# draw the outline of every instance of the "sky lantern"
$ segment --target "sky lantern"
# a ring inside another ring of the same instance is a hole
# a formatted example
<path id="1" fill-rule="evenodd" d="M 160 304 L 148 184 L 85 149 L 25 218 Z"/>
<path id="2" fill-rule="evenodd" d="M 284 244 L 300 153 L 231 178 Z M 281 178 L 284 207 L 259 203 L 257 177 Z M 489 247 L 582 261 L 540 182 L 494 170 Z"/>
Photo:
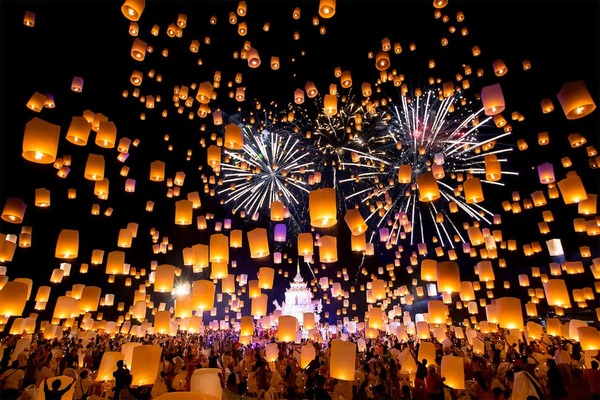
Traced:
<path id="1" fill-rule="evenodd" d="M 465 180 L 463 184 L 464 190 L 464 194 L 467 204 L 474 204 L 482 202 L 484 199 L 483 193 L 481 185 L 481 182 L 479 178 L 470 177 Z"/>
<path id="2" fill-rule="evenodd" d="M 193 308 L 197 310 L 204 311 L 212 309 L 214 307 L 215 287 L 213 282 L 208 280 L 195 280 L 192 286 L 193 302 Z"/>
<path id="3" fill-rule="evenodd" d="M 505 107 L 505 103 L 504 98 L 500 84 L 498 83 L 483 87 L 481 91 L 481 99 L 483 103 L 485 115 L 495 115 L 500 113 L 504 111 Z"/>
<path id="4" fill-rule="evenodd" d="M 512 329 L 518 329 L 522 331 L 524 329 L 521 302 L 520 298 L 510 297 L 497 298 L 495 304 L 497 308 L 498 316 L 498 323 L 501 328 Z"/>
<path id="5" fill-rule="evenodd" d="M 22 147 L 22 157 L 27 160 L 35 163 L 44 164 L 51 164 L 55 162 L 58 148 L 60 132 L 61 126 L 52 124 L 39 118 L 35 117 L 26 124 Z"/>
<path id="6" fill-rule="evenodd" d="M 575 171 L 571 171 L 566 177 L 558 182 L 558 187 L 563 198 L 564 204 L 574 204 L 587 199 L 587 194 L 580 177 Z"/>
<path id="7" fill-rule="evenodd" d="M 260 289 L 273 289 L 273 284 L 275 272 L 274 268 L 268 267 L 260 267 L 258 275 L 258 285 Z"/>
<path id="8" fill-rule="evenodd" d="M 229 241 L 228 237 L 223 234 L 212 234 L 210 237 L 210 243 L 209 247 L 210 251 L 210 262 L 225 262 L 229 261 Z"/>
<path id="9" fill-rule="evenodd" d="M 112 251 L 108 253 L 106 264 L 106 274 L 110 275 L 123 274 L 125 266 L 125 253 L 122 251 Z"/>
<path id="10" fill-rule="evenodd" d="M 363 233 L 367 230 L 367 226 L 359 210 L 355 208 L 347 209 L 344 219 L 353 236 L 355 236 Z"/>
<path id="11" fill-rule="evenodd" d="M 82 290 L 81 296 L 79 300 L 79 310 L 86 312 L 92 312 L 97 311 L 102 289 L 96 286 L 85 286 Z"/>
<path id="12" fill-rule="evenodd" d="M 337 248 L 337 238 L 333 236 L 326 235 L 321 237 L 321 245 L 319 249 L 319 258 L 320 262 L 325 263 L 332 263 L 338 261 Z"/>
<path id="13" fill-rule="evenodd" d="M 164 180 L 165 174 L 165 163 L 162 161 L 158 160 L 151 162 L 150 169 L 150 180 L 152 181 L 159 182 Z"/>
<path id="14" fill-rule="evenodd" d="M 104 120 L 100 120 L 95 140 L 95 144 L 101 148 L 110 149 L 114 148 L 116 144 L 117 132 L 116 124 L 112 121 Z"/>
<path id="15" fill-rule="evenodd" d="M 87 158 L 84 176 L 87 179 L 93 181 L 100 181 L 104 179 L 105 165 L 105 160 L 103 155 L 90 153 Z"/>
<path id="16" fill-rule="evenodd" d="M 224 146 L 229 149 L 234 150 L 242 150 L 244 143 L 244 136 L 242 130 L 242 128 L 235 124 L 231 123 L 225 126 Z"/>
<path id="17" fill-rule="evenodd" d="M 436 272 L 437 288 L 438 292 L 447 292 L 445 293 L 458 292 L 460 289 L 460 272 L 459 267 L 457 262 L 451 261 L 443 261 L 437 263 L 436 268 Z"/>
<path id="18" fill-rule="evenodd" d="M 191 225 L 193 218 L 193 202 L 188 200 L 183 199 L 176 202 L 175 205 L 175 225 Z"/>
<path id="19" fill-rule="evenodd" d="M 154 383 L 159 373 L 160 359 L 162 351 L 162 347 L 155 345 L 148 345 L 144 344 L 133 349 L 132 356 L 131 368 L 132 381 L 131 385 L 136 386 L 152 384 Z"/>
<path id="20" fill-rule="evenodd" d="M 306 256 L 310 256 L 314 253 L 313 246 L 313 240 L 312 233 L 308 232 L 303 233 L 299 233 L 297 236 L 297 241 L 298 255 Z"/>
<path id="21" fill-rule="evenodd" d="M 251 313 L 254 318 L 261 317 L 267 315 L 267 309 L 268 295 L 263 293 L 256 297 L 251 299 Z"/>
<path id="22" fill-rule="evenodd" d="M 454 389 L 459 390 L 465 389 L 464 361 L 462 357 L 447 355 L 443 355 L 441 362 L 440 375 L 445 378 L 444 384 Z"/>
<path id="23" fill-rule="evenodd" d="M 337 114 L 337 96 L 334 94 L 326 94 L 324 97 L 323 106 L 324 104 L 324 113 L 328 116 L 333 116 Z"/>
<path id="24" fill-rule="evenodd" d="M 154 316 L 154 330 L 155 334 L 166 334 L 170 332 L 171 320 L 171 313 L 167 309 L 162 311 L 157 311 Z"/>
<path id="25" fill-rule="evenodd" d="M 327 228 L 333 226 L 337 223 L 336 192 L 334 188 L 323 188 L 314 190 L 309 193 L 309 209 L 311 222 L 311 226 L 319 228 Z"/>
<path id="26" fill-rule="evenodd" d="M 567 119 L 570 120 L 581 118 L 591 113 L 595 110 L 596 106 L 583 80 L 564 83 L 557 95 L 560 104 Z"/>
<path id="27" fill-rule="evenodd" d="M 431 172 L 427 172 L 420 175 L 418 175 L 416 179 L 419 192 L 419 200 L 423 202 L 429 202 L 434 201 L 440 198 L 440 194 L 437 181 Z"/>
<path id="28" fill-rule="evenodd" d="M 66 135 L 66 139 L 70 142 L 78 146 L 84 146 L 87 144 L 89 136 L 91 129 L 91 124 L 82 116 L 73 116 Z"/>
<path id="29" fill-rule="evenodd" d="M 167 264 L 162 264 L 157 266 L 156 270 L 153 272 L 155 273 L 154 288 L 155 292 L 162 293 L 169 293 L 173 290 L 175 274 L 175 266 Z"/>
<path id="30" fill-rule="evenodd" d="M 28 289 L 28 285 L 23 282 L 7 281 L 0 291 L 0 315 L 7 317 L 14 316 L 18 316 L 22 315 L 27 299 Z"/>
<path id="31" fill-rule="evenodd" d="M 134 22 L 139 20 L 143 11 L 145 7 L 145 0 L 125 0 L 121 7 L 121 11 L 125 17 L 129 20 Z"/>
<path id="32" fill-rule="evenodd" d="M 295 316 L 287 315 L 283 315 L 278 318 L 278 341 L 283 342 L 296 342 L 296 334 L 298 325 L 298 321 Z"/>
<path id="33" fill-rule="evenodd" d="M 247 238 L 250 251 L 250 258 L 260 258 L 268 256 L 270 254 L 268 237 L 267 232 L 265 228 L 255 228 L 247 233 Z"/>
<path id="34" fill-rule="evenodd" d="M 198 368 L 200 369 L 195 369 L 190 379 L 190 393 L 198 393 L 199 395 L 198 399 L 206 399 L 208 400 L 221 399 L 223 390 L 221 384 L 221 379 L 220 375 L 223 371 L 219 368 Z M 184 396 L 193 400 L 196 397 L 192 397 L 184 392 Z"/>
<path id="35" fill-rule="evenodd" d="M 562 279 L 551 279 L 544 283 L 543 284 L 545 297 L 549 306 L 555 306 L 563 308 L 570 308 L 571 304 L 569 295 L 565 281 Z"/>
<path id="36" fill-rule="evenodd" d="M 331 341 L 330 370 L 330 377 L 341 380 L 348 381 L 354 381 L 355 377 L 356 353 L 357 348 L 355 343 L 343 341 L 339 339 L 334 339 Z"/>
<path id="37" fill-rule="evenodd" d="M 412 168 L 410 164 L 402 164 L 404 165 L 399 165 L 398 170 L 398 182 L 401 183 L 410 183 L 412 180 Z"/>
<path id="38" fill-rule="evenodd" d="M 441 300 L 430 300 L 427 302 L 427 306 L 429 318 L 429 322 L 433 324 L 445 324 L 447 315 L 448 314 L 447 307 Z"/>
<path id="39" fill-rule="evenodd" d="M 55 258 L 61 258 L 68 259 L 77 258 L 78 254 L 79 242 L 79 230 L 62 229 L 57 240 L 55 252 Z"/>
<path id="40" fill-rule="evenodd" d="M 144 41 L 139 38 L 136 37 L 132 45 L 131 51 L 131 55 L 133 59 L 140 62 L 144 60 L 148 46 L 148 44 Z"/>
<path id="41" fill-rule="evenodd" d="M 15 224 L 18 224 L 22 223 L 25 215 L 25 211 L 27 207 L 26 203 L 22 199 L 13 197 L 8 197 L 5 202 L 1 217 L 4 221 Z"/>

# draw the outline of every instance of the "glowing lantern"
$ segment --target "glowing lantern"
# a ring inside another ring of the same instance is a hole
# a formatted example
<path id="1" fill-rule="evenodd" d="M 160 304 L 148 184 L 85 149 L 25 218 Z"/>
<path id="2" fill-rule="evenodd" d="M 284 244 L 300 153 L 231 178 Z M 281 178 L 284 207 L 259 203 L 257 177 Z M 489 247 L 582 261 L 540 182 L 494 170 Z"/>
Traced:
<path id="1" fill-rule="evenodd" d="M 273 284 L 275 271 L 273 268 L 267 267 L 262 267 L 259 269 L 258 280 L 258 287 L 261 289 L 271 289 L 273 288 Z"/>
<path id="2" fill-rule="evenodd" d="M 500 180 L 501 176 L 501 164 L 497 159 L 495 155 L 485 155 L 485 160 L 486 180 L 493 182 Z"/>
<path id="3" fill-rule="evenodd" d="M 214 307 L 215 287 L 213 282 L 208 280 L 197 280 L 193 282 L 192 288 L 193 308 L 197 310 L 204 311 L 212 309 Z"/>
<path id="4" fill-rule="evenodd" d="M 255 318 L 267 315 L 267 306 L 268 296 L 265 294 L 260 294 L 260 295 L 254 298 L 252 298 L 251 307 L 251 313 Z"/>
<path id="5" fill-rule="evenodd" d="M 298 255 L 309 256 L 313 254 L 313 238 L 311 232 L 301 233 L 297 234 L 297 239 Z"/>
<path id="6" fill-rule="evenodd" d="M 319 252 L 319 259 L 321 263 L 332 263 L 338 261 L 337 250 L 337 238 L 333 236 L 326 235 L 321 237 L 321 244 Z"/>
<path id="7" fill-rule="evenodd" d="M 420 201 L 426 202 L 430 202 L 436 200 L 440 198 L 440 193 L 438 187 L 437 181 L 431 172 L 428 172 L 421 175 L 417 176 L 417 184 L 420 196 L 419 197 Z"/>
<path id="8" fill-rule="evenodd" d="M 578 81 L 566 82 L 562 87 L 557 96 L 566 117 L 569 120 L 581 118 L 589 114 L 595 110 L 596 106 L 583 80 Z"/>
<path id="9" fill-rule="evenodd" d="M 461 390 L 465 388 L 464 361 L 462 357 L 455 356 L 443 355 L 441 362 L 440 375 L 445 379 L 444 384 L 456 390 Z"/>
<path id="10" fill-rule="evenodd" d="M 467 203 L 470 204 L 478 203 L 484 200 L 480 179 L 471 177 L 466 179 L 467 180 L 463 183 L 464 191 L 464 195 Z"/>
<path id="11" fill-rule="evenodd" d="M 577 328 L 577 335 L 583 351 L 596 351 L 600 350 L 600 332 L 595 327 L 591 326 L 581 326 Z"/>
<path id="12" fill-rule="evenodd" d="M 355 371 L 357 347 L 355 343 L 343 341 L 338 339 L 331 340 L 330 371 L 330 377 L 345 381 L 354 381 L 355 377 Z"/>
<path id="13" fill-rule="evenodd" d="M 398 182 L 406 184 L 411 182 L 412 180 L 412 168 L 410 164 L 406 164 L 404 165 L 400 165 L 398 171 Z"/>
<path id="14" fill-rule="evenodd" d="M 134 348 L 132 354 L 131 370 L 132 380 L 131 385 L 135 386 L 142 385 L 148 385 L 154 383 L 159 373 L 160 361 L 162 351 L 162 347 L 155 345 L 142 345 Z"/>
<path id="15" fill-rule="evenodd" d="M 337 114 L 337 96 L 333 94 L 326 94 L 324 97 L 324 102 L 323 100 L 324 108 L 324 113 L 328 116 L 332 116 L 336 114 Z"/>
<path id="16" fill-rule="evenodd" d="M 569 173 L 564 179 L 558 182 L 558 188 L 559 188 L 565 204 L 574 204 L 587 199 L 587 194 L 584 187 L 580 177 L 575 173 Z"/>
<path id="17" fill-rule="evenodd" d="M 243 316 L 240 320 L 240 335 L 245 336 L 252 336 L 254 333 L 254 326 L 253 317 L 251 316 Z"/>
<path id="18" fill-rule="evenodd" d="M 272 201 L 270 207 L 270 217 L 271 221 L 283 221 L 285 212 L 285 207 L 283 203 L 279 201 Z"/>
<path id="19" fill-rule="evenodd" d="M 336 0 L 320 0 L 319 5 L 319 10 L 318 8 L 319 15 L 323 18 L 328 19 L 334 16 L 336 9 Z"/>
<path id="20" fill-rule="evenodd" d="M 175 203 L 176 208 L 175 209 L 175 224 L 180 225 L 191 225 L 193 217 L 193 202 L 188 200 L 180 200 Z"/>
<path id="21" fill-rule="evenodd" d="M 207 150 L 207 163 L 214 169 L 218 169 L 220 168 L 221 156 L 221 148 L 217 146 L 213 145 L 211 145 Z"/>
<path id="22" fill-rule="evenodd" d="M 429 318 L 429 322 L 433 324 L 445 324 L 447 315 L 447 306 L 440 300 L 429 300 L 427 303 L 428 312 Z"/>
<path id="23" fill-rule="evenodd" d="M 94 181 L 100 181 L 104 179 L 105 161 L 103 155 L 94 154 L 90 153 L 88 156 L 85 169 L 84 177 L 89 180 Z"/>
<path id="24" fill-rule="evenodd" d="M 101 288 L 96 286 L 87 286 L 83 287 L 79 301 L 79 310 L 85 312 L 92 312 L 97 311 L 100 298 L 101 294 Z"/>
<path id="25" fill-rule="evenodd" d="M 504 98 L 501 87 L 499 83 L 492 85 L 483 87 L 481 91 L 481 98 L 483 103 L 485 115 L 495 115 L 501 113 L 505 108 L 505 103 Z"/>
<path id="26" fill-rule="evenodd" d="M 66 139 L 70 142 L 76 145 L 81 146 L 85 146 L 87 143 L 91 128 L 90 124 L 84 117 L 80 116 L 73 116 L 68 130 L 66 135 Z"/>
<path id="27" fill-rule="evenodd" d="M 367 230 L 367 226 L 359 210 L 355 208 L 351 208 L 353 209 L 348 209 L 345 215 L 344 219 L 348 226 L 350 230 L 352 235 L 358 235 L 363 233 Z"/>
<path id="28" fill-rule="evenodd" d="M 547 302 L 549 306 L 555 306 L 563 308 L 570 308 L 571 304 L 569 295 L 565 281 L 562 279 L 551 279 L 544 283 L 543 282 L 544 291 Z"/>
<path id="29" fill-rule="evenodd" d="M 452 261 L 445 261 L 436 263 L 436 272 L 437 288 L 438 292 L 444 292 L 448 293 L 457 292 L 460 290 L 460 275 L 459 266 L 456 262 Z"/>
<path id="30" fill-rule="evenodd" d="M 26 124 L 22 147 L 22 157 L 27 160 L 35 163 L 44 164 L 51 164 L 55 162 L 58 147 L 60 132 L 60 126 L 52 124 L 35 117 Z"/>
<path id="31" fill-rule="evenodd" d="M 55 253 L 55 258 L 60 258 L 69 259 L 78 257 L 79 237 L 79 232 L 76 230 L 62 229 L 59 235 L 56 246 Z"/>
<path id="32" fill-rule="evenodd" d="M 319 228 L 327 228 L 333 226 L 337 223 L 336 192 L 334 188 L 324 188 L 311 191 L 309 194 L 309 209 L 311 221 L 311 226 Z"/>
<path id="33" fill-rule="evenodd" d="M 251 258 L 261 258 L 270 255 L 267 232 L 265 228 L 256 228 L 251 231 L 247 232 L 247 238 L 249 246 Z"/>
<path id="34" fill-rule="evenodd" d="M 283 315 L 278 318 L 278 338 L 280 342 L 294 342 L 296 339 L 296 335 L 298 322 L 296 317 L 289 315 Z"/>
<path id="35" fill-rule="evenodd" d="M 221 399 L 223 395 L 223 390 L 221 384 L 221 378 L 222 370 L 219 368 L 200 368 L 194 370 L 190 380 L 190 387 L 191 393 L 198 393 L 201 395 L 197 398 L 209 400 Z M 195 398 L 184 392 L 182 392 L 184 398 L 194 400 Z"/>
<path id="36" fill-rule="evenodd" d="M 126 0 L 121 7 L 121 11 L 126 18 L 131 21 L 138 21 L 144 9 L 145 5 L 145 0 Z"/>
<path id="37" fill-rule="evenodd" d="M 415 327 L 416 325 L 416 333 L 418 338 L 422 340 L 428 340 L 431 338 L 431 334 L 429 326 L 429 323 L 426 321 L 417 321 Z"/>
<path id="38" fill-rule="evenodd" d="M 108 254 L 107 258 L 106 267 L 106 274 L 111 275 L 120 274 L 124 274 L 125 262 L 125 253 L 122 251 L 113 251 Z"/>
<path id="39" fill-rule="evenodd" d="M 497 298 L 495 304 L 498 314 L 498 323 L 500 327 L 508 329 L 518 329 L 522 331 L 524 327 L 521 303 L 520 299 L 512 297 Z"/>
<path id="40" fill-rule="evenodd" d="M 148 46 L 147 43 L 139 38 L 135 38 L 135 39 L 132 45 L 131 51 L 130 53 L 133 59 L 137 61 L 143 61 L 145 57 Z"/>
<path id="41" fill-rule="evenodd" d="M 229 242 L 228 237 L 222 234 L 212 234 L 210 237 L 210 243 L 209 247 L 210 251 L 210 255 L 209 262 L 229 262 Z"/>
<path id="42" fill-rule="evenodd" d="M 72 91 L 75 92 L 79 93 L 82 92 L 84 81 L 85 80 L 81 77 L 74 77 L 72 81 L 71 88 Z"/>
<path id="43" fill-rule="evenodd" d="M 28 286 L 26 283 L 17 281 L 7 281 L 0 291 L 0 315 L 6 317 L 22 315 L 28 296 Z"/>
<path id="44" fill-rule="evenodd" d="M 152 181 L 159 182 L 164 180 L 165 172 L 165 163 L 159 160 L 155 160 L 157 161 L 152 162 L 150 168 L 150 180 Z"/>
<path id="45" fill-rule="evenodd" d="M 154 316 L 154 334 L 165 334 L 170 332 L 171 318 L 170 311 L 166 310 L 157 311 Z"/>
<path id="46" fill-rule="evenodd" d="M 116 126 L 114 122 L 110 121 L 101 120 L 99 123 L 99 127 L 96 135 L 95 142 L 96 145 L 102 148 L 111 149 L 115 147 L 117 134 L 117 130 Z"/>
<path id="47" fill-rule="evenodd" d="M 229 149 L 236 150 L 242 150 L 244 142 L 244 138 L 242 130 L 238 125 L 231 123 L 227 125 L 226 124 L 225 129 L 224 146 Z"/>
<path id="48" fill-rule="evenodd" d="M 10 197 L 6 199 L 5 205 L 3 209 L 1 217 L 4 221 L 15 224 L 19 224 L 23 222 L 25 212 L 27 205 L 19 198 L 14 198 Z"/>
<path id="49" fill-rule="evenodd" d="M 155 274 L 154 287 L 154 291 L 160 293 L 170 293 L 173 289 L 175 274 L 175 266 L 167 264 L 161 264 L 156 267 Z"/>

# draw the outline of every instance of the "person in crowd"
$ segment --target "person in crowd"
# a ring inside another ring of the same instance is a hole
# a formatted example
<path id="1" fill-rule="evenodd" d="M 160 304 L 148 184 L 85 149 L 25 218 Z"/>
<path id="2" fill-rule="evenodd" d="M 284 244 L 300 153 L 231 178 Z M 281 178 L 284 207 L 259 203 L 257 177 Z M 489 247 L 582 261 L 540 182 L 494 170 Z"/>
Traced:
<path id="1" fill-rule="evenodd" d="M 46 400 L 61 400 L 62 396 L 69 391 L 76 381 L 72 380 L 67 386 L 62 389 L 60 389 L 62 382 L 59 378 L 54 378 L 49 387 L 47 382 L 51 379 L 46 379 L 43 384 L 43 389 L 44 395 Z"/>
<path id="2" fill-rule="evenodd" d="M 427 391 L 430 400 L 440 400 L 444 398 L 444 385 L 445 377 L 441 377 L 436 370 L 436 366 L 433 364 L 428 365 L 428 373 L 426 377 L 426 385 Z"/>
<path id="3" fill-rule="evenodd" d="M 599 362 L 595 360 L 591 360 L 591 369 L 585 369 L 583 372 L 583 376 L 585 380 L 589 386 L 590 392 L 590 399 L 600 399 L 600 375 Z"/>
<path id="4" fill-rule="evenodd" d="M 550 358 L 546 361 L 548 368 L 547 373 L 547 381 L 548 391 L 552 400 L 558 400 L 567 396 L 569 396 L 565 386 L 563 382 L 562 376 L 560 372 L 557 367 L 555 359 Z"/>
<path id="5" fill-rule="evenodd" d="M 85 396 L 89 395 L 90 388 L 92 385 L 92 381 L 89 375 L 89 369 L 82 369 L 79 375 L 79 379 L 75 385 L 75 390 L 73 396 L 73 400 L 81 400 Z"/>
<path id="6" fill-rule="evenodd" d="M 2 399 L 13 400 L 11 399 L 18 399 L 24 376 L 24 372 L 23 369 L 19 368 L 19 360 L 14 360 L 9 368 L 0 375 L 0 388 L 2 392 Z"/>
<path id="7" fill-rule="evenodd" d="M 120 395 L 121 391 L 126 385 L 128 380 L 131 375 L 130 371 L 125 365 L 124 360 L 118 360 L 116 364 L 117 368 L 113 373 L 113 376 L 115 380 L 114 390 L 114 400 L 120 400 Z"/>

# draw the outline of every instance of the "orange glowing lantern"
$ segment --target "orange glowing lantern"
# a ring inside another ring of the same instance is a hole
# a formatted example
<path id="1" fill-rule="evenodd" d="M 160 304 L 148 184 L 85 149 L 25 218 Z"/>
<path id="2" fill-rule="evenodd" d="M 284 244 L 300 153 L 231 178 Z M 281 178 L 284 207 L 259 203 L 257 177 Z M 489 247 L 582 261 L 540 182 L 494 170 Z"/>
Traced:
<path id="1" fill-rule="evenodd" d="M 55 252 L 55 258 L 62 258 L 66 259 L 77 258 L 78 254 L 79 240 L 79 234 L 78 230 L 62 229 L 57 240 Z"/>
<path id="2" fill-rule="evenodd" d="M 55 162 L 58 147 L 60 132 L 60 126 L 52 124 L 35 117 L 26 124 L 22 148 L 22 157 L 27 160 L 35 163 L 44 164 L 51 164 Z"/>

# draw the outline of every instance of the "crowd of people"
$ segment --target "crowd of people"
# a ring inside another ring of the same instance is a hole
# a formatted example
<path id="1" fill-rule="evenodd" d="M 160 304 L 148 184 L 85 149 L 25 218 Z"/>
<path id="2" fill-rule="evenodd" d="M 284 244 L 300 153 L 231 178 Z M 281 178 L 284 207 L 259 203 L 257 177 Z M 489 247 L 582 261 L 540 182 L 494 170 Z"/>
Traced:
<path id="1" fill-rule="evenodd" d="M 258 332 L 251 344 L 241 345 L 234 331 L 209 331 L 201 334 L 149 335 L 142 337 L 98 333 L 91 336 L 79 337 L 76 331 L 67 333 L 61 338 L 45 339 L 42 332 L 31 335 L 7 335 L 1 338 L 0 344 L 4 349 L 0 363 L 0 398 L 27 400 L 43 389 L 47 400 L 58 399 L 69 390 L 73 390 L 73 399 L 79 400 L 97 396 L 101 398 L 150 400 L 170 391 L 189 391 L 194 371 L 203 368 L 217 368 L 224 393 L 242 397 L 297 400 L 404 399 L 424 400 L 447 399 L 507 400 L 556 399 L 574 398 L 567 392 L 574 378 L 581 377 L 589 387 L 585 391 L 591 400 L 600 398 L 600 351 L 583 352 L 578 343 L 561 338 L 544 336 L 544 340 L 519 340 L 517 344 L 507 342 L 502 331 L 487 335 L 480 334 L 485 350 L 476 355 L 467 339 L 459 339 L 451 335 L 442 344 L 433 337 L 427 341 L 412 339 L 399 341 L 395 335 L 383 333 L 376 339 L 368 339 L 358 334 L 335 333 L 331 340 L 341 337 L 360 344 L 357 349 L 354 381 L 343 381 L 330 376 L 330 341 L 296 343 L 278 343 L 278 352 L 275 362 L 266 360 L 265 345 L 276 341 L 273 332 Z M 105 352 L 121 351 L 121 346 L 130 341 L 158 345 L 162 348 L 159 374 L 153 384 L 132 387 L 132 373 L 122 359 L 114 367 L 113 380 L 97 381 L 95 376 Z M 451 388 L 441 374 L 441 362 L 444 355 L 463 357 L 465 388 Z M 315 357 L 304 368 L 300 364 L 301 346 L 308 343 L 315 347 Z M 419 358 L 419 349 L 423 342 L 431 342 L 435 348 L 433 359 Z M 24 338 L 29 339 L 27 347 L 19 351 L 17 343 Z"/>

